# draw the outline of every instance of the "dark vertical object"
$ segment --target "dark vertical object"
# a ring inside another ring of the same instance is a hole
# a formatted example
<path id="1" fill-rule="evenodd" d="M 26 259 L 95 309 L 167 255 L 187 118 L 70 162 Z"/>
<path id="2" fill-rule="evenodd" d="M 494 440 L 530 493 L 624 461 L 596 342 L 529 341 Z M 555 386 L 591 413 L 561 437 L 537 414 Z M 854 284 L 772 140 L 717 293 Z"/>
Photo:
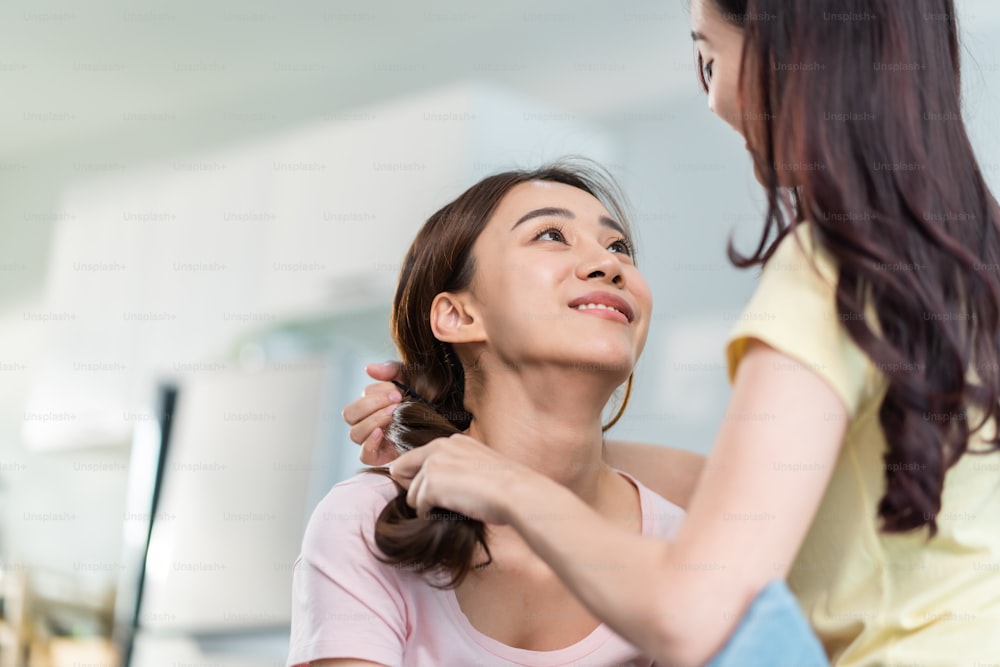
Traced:
<path id="1" fill-rule="evenodd" d="M 129 544 L 126 527 L 126 542 L 124 546 L 124 576 L 119 579 L 114 618 L 113 638 L 122 655 L 122 667 L 129 667 L 135 634 L 138 629 L 149 542 L 158 506 L 178 392 L 178 388 L 170 384 L 160 384 L 157 389 L 156 406 L 156 419 L 159 429 L 158 441 L 150 444 L 152 456 L 143 456 L 146 452 L 140 450 L 146 445 L 137 438 L 133 445 L 132 460 L 130 467 L 125 522 L 148 515 L 145 525 L 139 528 L 142 534 L 138 544 Z M 148 460 L 155 460 L 155 470 L 151 481 L 148 475 L 149 471 L 144 469 L 137 470 L 137 466 L 148 465 Z"/>

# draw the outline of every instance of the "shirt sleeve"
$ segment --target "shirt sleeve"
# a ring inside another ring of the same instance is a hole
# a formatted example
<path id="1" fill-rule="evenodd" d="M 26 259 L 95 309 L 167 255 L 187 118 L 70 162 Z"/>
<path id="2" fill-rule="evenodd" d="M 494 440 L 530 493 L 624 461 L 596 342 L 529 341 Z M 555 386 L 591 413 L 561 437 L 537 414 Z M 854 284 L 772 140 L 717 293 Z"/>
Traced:
<path id="1" fill-rule="evenodd" d="M 867 378 L 871 365 L 869 359 L 850 337 L 843 325 L 836 309 L 837 268 L 829 254 L 817 248 L 811 238 L 807 224 L 802 224 L 783 239 L 763 269 L 758 287 L 730 333 L 726 353 L 730 381 L 734 380 L 740 362 L 752 340 L 759 340 L 815 371 L 840 397 L 852 419 L 856 416 L 863 399 L 867 394 Z"/>
<path id="2" fill-rule="evenodd" d="M 313 513 L 306 529 L 301 553 L 293 569 L 293 604 L 288 665 L 301 665 L 316 660 L 334 658 L 355 658 L 391 666 L 401 664 L 407 629 L 407 614 L 398 574 L 392 567 L 378 561 L 370 550 L 378 552 L 373 538 L 375 520 L 387 500 L 364 482 L 349 481 L 334 487 Z"/>

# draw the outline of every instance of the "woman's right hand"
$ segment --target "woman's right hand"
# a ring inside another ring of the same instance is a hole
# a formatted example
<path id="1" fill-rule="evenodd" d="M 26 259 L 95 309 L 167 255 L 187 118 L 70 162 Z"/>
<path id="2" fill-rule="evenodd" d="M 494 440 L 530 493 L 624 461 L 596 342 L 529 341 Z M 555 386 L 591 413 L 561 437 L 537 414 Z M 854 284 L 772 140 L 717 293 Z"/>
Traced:
<path id="1" fill-rule="evenodd" d="M 361 446 L 360 461 L 366 465 L 378 466 L 388 464 L 399 456 L 394 444 L 383 437 L 384 430 L 391 420 L 391 415 L 402 399 L 402 393 L 391 381 L 406 382 L 401 363 L 396 361 L 366 365 L 366 374 L 378 382 L 366 386 L 362 396 L 345 407 L 341 415 L 350 426 L 350 439 Z"/>

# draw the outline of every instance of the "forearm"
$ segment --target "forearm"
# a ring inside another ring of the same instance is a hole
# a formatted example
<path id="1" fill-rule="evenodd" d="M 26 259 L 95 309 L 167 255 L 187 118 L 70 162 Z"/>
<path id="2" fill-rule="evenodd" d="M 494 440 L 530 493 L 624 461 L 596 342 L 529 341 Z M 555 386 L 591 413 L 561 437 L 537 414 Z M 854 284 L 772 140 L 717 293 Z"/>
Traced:
<path id="1" fill-rule="evenodd" d="M 682 665 L 678 658 L 682 649 L 677 646 L 671 625 L 667 622 L 672 614 L 669 593 L 677 576 L 669 568 L 670 545 L 667 541 L 649 539 L 628 532 L 606 521 L 566 488 L 539 476 L 522 482 L 510 492 L 509 522 L 589 609 L 615 631 L 663 664 Z"/>
<path id="2" fill-rule="evenodd" d="M 705 465 L 706 457 L 697 453 L 672 447 L 623 441 L 610 440 L 605 443 L 604 459 L 610 466 L 623 470 L 660 495 L 682 508 L 687 509 Z"/>

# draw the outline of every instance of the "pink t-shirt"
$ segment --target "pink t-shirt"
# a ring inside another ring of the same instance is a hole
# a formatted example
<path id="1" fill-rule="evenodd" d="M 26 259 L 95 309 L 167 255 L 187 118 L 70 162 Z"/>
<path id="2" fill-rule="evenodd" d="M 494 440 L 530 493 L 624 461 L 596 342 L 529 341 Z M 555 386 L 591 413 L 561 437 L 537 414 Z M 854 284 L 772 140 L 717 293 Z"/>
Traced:
<path id="1" fill-rule="evenodd" d="M 457 667 L 519 665 L 539 667 L 586 666 L 649 667 L 653 662 L 603 624 L 582 640 L 566 648 L 552 651 L 535 651 L 511 647 L 477 631 L 462 612 L 454 590 L 440 590 L 430 586 L 422 576 L 379 562 L 367 548 L 375 549 L 373 533 L 376 517 L 396 492 L 392 481 L 379 475 L 362 474 L 335 485 L 312 514 L 304 536 L 301 553 L 294 566 L 291 638 L 287 666 L 328 658 L 356 658 L 395 667 Z M 621 473 L 639 489 L 643 535 L 669 539 L 675 536 L 685 512 L 625 474 Z"/>

